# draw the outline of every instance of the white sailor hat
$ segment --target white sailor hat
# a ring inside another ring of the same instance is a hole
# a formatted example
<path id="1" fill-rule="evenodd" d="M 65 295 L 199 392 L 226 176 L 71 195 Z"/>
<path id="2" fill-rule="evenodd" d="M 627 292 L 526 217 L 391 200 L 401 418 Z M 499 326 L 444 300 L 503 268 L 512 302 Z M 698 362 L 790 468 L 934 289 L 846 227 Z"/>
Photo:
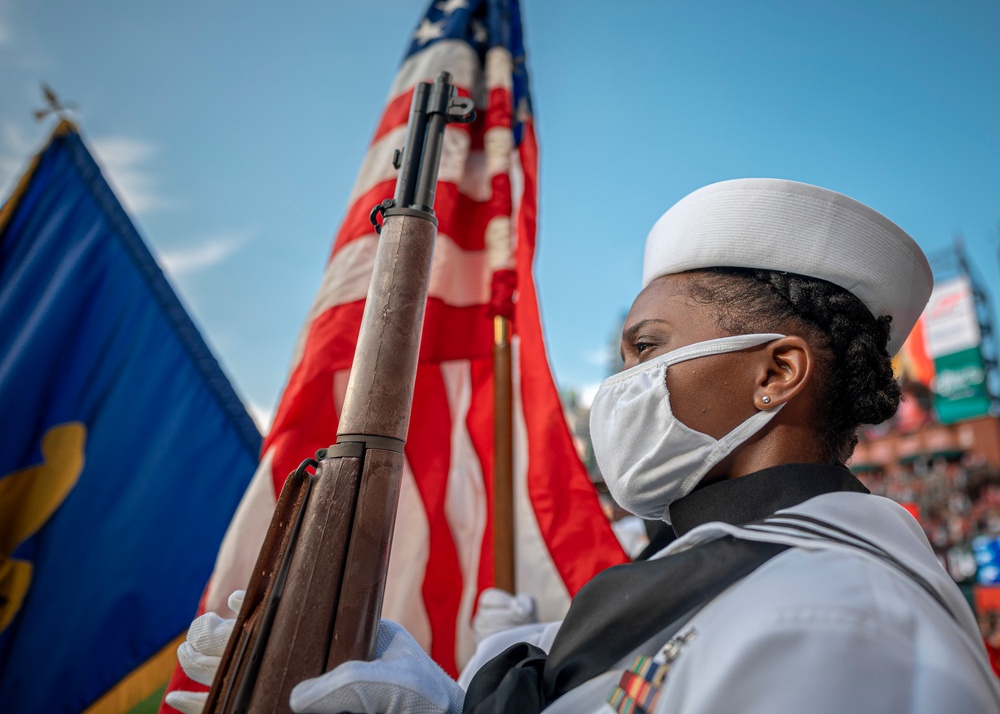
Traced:
<path id="1" fill-rule="evenodd" d="M 860 299 L 875 316 L 891 315 L 892 327 L 888 350 L 891 355 L 899 350 L 927 303 L 933 284 L 931 269 L 920 247 L 907 233 L 876 211 L 844 195 L 815 186 L 786 180 L 753 178 L 719 182 L 700 189 L 680 200 L 659 219 L 647 237 L 644 260 L 643 287 L 659 276 L 707 267 L 739 267 L 787 272 L 823 279 L 846 289 Z"/>

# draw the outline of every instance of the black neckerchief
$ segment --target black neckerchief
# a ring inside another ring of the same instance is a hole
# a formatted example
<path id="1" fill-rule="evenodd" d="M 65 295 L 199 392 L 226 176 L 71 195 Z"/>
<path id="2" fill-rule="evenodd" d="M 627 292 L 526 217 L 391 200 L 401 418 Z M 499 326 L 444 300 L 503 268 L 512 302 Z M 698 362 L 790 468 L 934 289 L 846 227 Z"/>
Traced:
<path id="1" fill-rule="evenodd" d="M 598 574 L 577 593 L 549 653 L 526 643 L 515 644 L 482 667 L 470 683 L 463 711 L 484 714 L 539 712 L 563 694 L 612 667 L 652 635 L 678 621 L 685 622 L 692 612 L 789 546 L 723 537 L 662 558 L 612 567 Z M 679 534 L 712 520 L 741 525 L 765 518 L 777 510 L 793 506 L 815 496 L 838 491 L 868 492 L 843 465 L 796 464 L 770 468 L 744 477 L 703 487 L 672 505 L 669 513 Z"/>
<path id="2" fill-rule="evenodd" d="M 842 491 L 868 493 L 868 489 L 843 464 L 825 464 L 805 463 L 781 465 L 764 469 L 739 478 L 725 480 L 701 487 L 670 505 L 669 512 L 675 534 L 681 536 L 698 526 L 713 521 L 739 526 L 764 519 L 779 510 L 789 508 L 819 495 Z"/>

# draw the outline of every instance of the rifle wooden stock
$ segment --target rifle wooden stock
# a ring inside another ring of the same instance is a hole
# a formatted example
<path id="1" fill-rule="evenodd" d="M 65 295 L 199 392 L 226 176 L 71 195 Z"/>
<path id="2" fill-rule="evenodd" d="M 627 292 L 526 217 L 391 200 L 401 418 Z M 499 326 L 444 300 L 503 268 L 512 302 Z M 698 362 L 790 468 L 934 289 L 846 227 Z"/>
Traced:
<path id="1" fill-rule="evenodd" d="M 472 121 L 472 101 L 455 98 L 449 75 L 443 73 L 432 87 L 421 83 L 415 92 L 406 149 L 395 201 L 377 207 L 384 215 L 373 273 L 340 422 L 337 443 L 317 453 L 318 462 L 308 459 L 285 482 L 241 609 L 206 704 L 205 712 L 288 712 L 291 688 L 305 679 L 316 677 L 345 661 L 373 658 L 403 466 L 403 448 L 408 428 L 436 230 L 432 207 L 444 125 L 452 121 Z M 313 476 L 305 469 L 316 466 Z"/>

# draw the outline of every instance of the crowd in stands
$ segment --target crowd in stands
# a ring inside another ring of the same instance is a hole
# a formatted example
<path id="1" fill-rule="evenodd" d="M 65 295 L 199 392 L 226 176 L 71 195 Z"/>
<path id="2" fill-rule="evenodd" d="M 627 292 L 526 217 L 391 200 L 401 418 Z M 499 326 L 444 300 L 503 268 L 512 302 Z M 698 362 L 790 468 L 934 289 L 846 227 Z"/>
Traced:
<path id="1" fill-rule="evenodd" d="M 980 536 L 1000 537 L 1000 471 L 972 459 L 952 460 L 939 458 L 933 460 L 917 459 L 908 464 L 888 466 L 884 469 L 859 473 L 859 477 L 874 494 L 885 496 L 902 504 L 917 517 L 938 557 L 958 583 L 970 581 L 976 577 L 975 561 L 971 563 L 960 553 L 971 553 L 972 542 Z"/>
<path id="2" fill-rule="evenodd" d="M 908 464 L 889 466 L 883 469 L 862 472 L 857 475 L 873 493 L 891 498 L 905 506 L 919 521 L 930 543 L 942 564 L 970 596 L 971 601 L 974 587 L 1000 587 L 1000 471 L 973 457 L 917 459 Z M 1000 610 L 992 606 L 983 606 L 981 599 L 977 611 L 981 630 L 995 670 L 1000 676 Z"/>

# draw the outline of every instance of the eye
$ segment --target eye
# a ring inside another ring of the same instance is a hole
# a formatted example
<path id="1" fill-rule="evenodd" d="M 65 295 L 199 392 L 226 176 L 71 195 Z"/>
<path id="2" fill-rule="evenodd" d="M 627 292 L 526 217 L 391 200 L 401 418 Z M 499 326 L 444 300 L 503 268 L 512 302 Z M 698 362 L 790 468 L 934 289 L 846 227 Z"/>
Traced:
<path id="1" fill-rule="evenodd" d="M 670 341 L 670 326 L 663 320 L 659 319 L 647 318 L 634 323 L 627 324 L 622 330 L 620 344 L 623 361 L 627 368 L 650 359 L 664 350 Z"/>

